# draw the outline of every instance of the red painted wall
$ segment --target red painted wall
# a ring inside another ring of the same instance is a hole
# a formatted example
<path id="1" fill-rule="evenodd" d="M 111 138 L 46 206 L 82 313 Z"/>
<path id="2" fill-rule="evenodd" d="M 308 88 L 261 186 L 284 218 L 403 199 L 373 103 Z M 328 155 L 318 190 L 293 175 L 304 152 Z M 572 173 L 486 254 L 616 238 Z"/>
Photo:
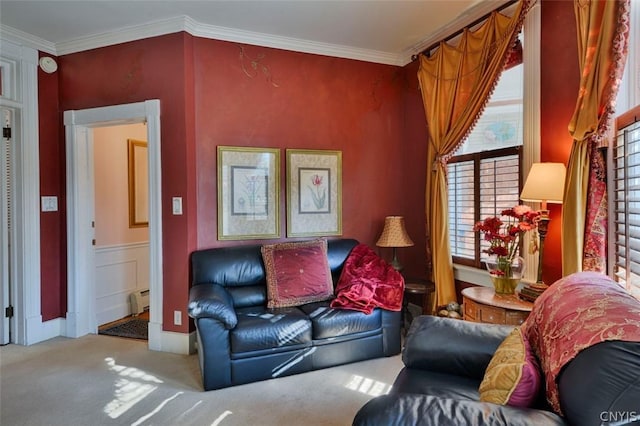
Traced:
<path id="1" fill-rule="evenodd" d="M 284 240 L 286 233 L 285 149 L 301 149 L 341 150 L 343 163 L 342 198 L 343 235 L 374 246 L 386 215 L 403 213 L 403 194 L 401 190 L 403 130 L 402 106 L 403 73 L 401 68 L 358 61 L 196 38 L 194 42 L 195 47 L 197 184 L 198 196 L 198 247 L 237 245 L 237 241 L 217 242 L 216 161 L 216 148 L 220 145 L 281 148 L 281 178 L 280 229 Z M 252 61 L 258 62 L 257 71 L 252 68 Z"/>
<path id="2" fill-rule="evenodd" d="M 541 162 L 561 162 L 567 166 L 573 141 L 568 131 L 568 126 L 573 114 L 579 88 L 580 72 L 578 63 L 575 19 L 573 2 L 548 0 L 542 0 L 542 10 L 541 69 L 543 70 L 541 74 Z M 553 283 L 562 276 L 561 227 L 562 206 L 555 204 L 549 204 L 551 220 L 544 250 L 543 271 L 543 280 L 547 283 Z"/>
<path id="3" fill-rule="evenodd" d="M 64 141 L 60 124 L 62 119 L 59 107 L 59 89 L 57 73 L 48 74 L 38 68 L 39 126 L 39 146 L 40 196 L 58 196 L 58 212 L 40 212 L 40 225 L 41 233 L 40 244 L 41 266 L 41 310 L 43 322 L 63 316 L 67 309 L 66 274 L 66 201 L 64 197 L 65 179 L 65 156 Z"/>
<path id="4" fill-rule="evenodd" d="M 404 99 L 404 135 L 402 143 L 402 158 L 401 168 L 403 172 L 402 181 L 402 213 L 405 217 L 406 228 L 415 245 L 409 248 L 398 250 L 400 260 L 405 266 L 405 275 L 413 277 L 424 277 L 431 276 L 427 266 L 432 261 L 426 257 L 426 241 L 425 188 L 427 164 L 426 163 L 428 134 L 422 98 L 417 79 L 418 61 L 414 61 L 404 67 L 405 76 Z"/>
<path id="5" fill-rule="evenodd" d="M 61 111 L 136 102 L 152 99 L 159 99 L 161 104 L 161 131 L 163 230 L 164 330 L 186 332 L 187 325 L 173 327 L 173 310 L 179 310 L 186 313 L 188 280 L 188 255 L 196 246 L 196 227 L 197 201 L 195 195 L 195 153 L 192 68 L 192 37 L 185 34 L 173 34 L 164 36 L 67 55 L 60 58 L 60 107 Z M 174 195 L 183 197 L 183 215 L 174 217 L 171 213 L 171 199 Z"/>

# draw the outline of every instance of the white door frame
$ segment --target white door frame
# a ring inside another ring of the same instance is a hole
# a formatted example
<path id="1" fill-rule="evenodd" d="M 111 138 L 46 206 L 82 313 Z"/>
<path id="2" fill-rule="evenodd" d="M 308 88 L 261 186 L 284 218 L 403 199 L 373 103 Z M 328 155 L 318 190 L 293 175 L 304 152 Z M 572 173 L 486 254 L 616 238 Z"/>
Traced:
<path id="1" fill-rule="evenodd" d="M 66 317 L 66 337 L 78 337 L 91 333 L 97 333 L 95 305 L 95 282 L 92 278 L 94 271 L 93 229 L 91 223 L 94 219 L 92 136 L 91 128 L 126 124 L 147 123 L 149 190 L 149 260 L 150 298 L 149 349 L 182 352 L 163 344 L 162 319 L 163 304 L 161 179 L 160 132 L 160 100 L 149 100 L 143 102 L 63 112 L 66 131 L 67 171 L 67 245 L 68 267 L 68 311 Z"/>
<path id="2" fill-rule="evenodd" d="M 0 59 L 3 69 L 1 105 L 14 110 L 13 147 L 12 170 L 14 178 L 12 200 L 13 225 L 12 234 L 8 236 L 12 242 L 12 255 L 8 261 L 12 270 L 11 295 L 11 303 L 14 307 L 14 317 L 12 343 L 27 345 L 33 344 L 51 337 L 42 321 L 41 311 L 40 248 L 40 207 L 38 115 L 38 82 L 37 78 L 38 50 L 4 38 L 4 34 L 0 34 Z"/>
<path id="3" fill-rule="evenodd" d="M 10 272 L 14 264 L 11 258 L 11 248 L 15 243 L 15 232 L 9 232 L 9 217 L 14 215 L 8 211 L 13 202 L 13 198 L 15 175 L 12 170 L 14 148 L 13 137 L 2 137 L 0 168 L 0 192 L 2 200 L 0 204 L 0 234 L 2 243 L 0 245 L 0 345 L 11 343 L 11 321 L 5 314 L 4 309 L 12 304 L 9 296 L 15 287 Z M 11 129 L 15 128 L 14 110 L 0 105 L 0 112 L 1 128 L 7 126 Z"/>

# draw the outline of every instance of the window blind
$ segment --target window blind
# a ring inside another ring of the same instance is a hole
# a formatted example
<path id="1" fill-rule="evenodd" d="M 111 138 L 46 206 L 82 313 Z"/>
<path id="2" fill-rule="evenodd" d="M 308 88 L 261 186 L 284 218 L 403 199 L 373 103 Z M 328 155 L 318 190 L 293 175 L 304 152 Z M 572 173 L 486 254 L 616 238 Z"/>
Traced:
<path id="1" fill-rule="evenodd" d="M 475 238 L 473 228 L 475 221 L 474 160 L 456 163 L 448 163 L 448 170 L 449 200 L 448 208 L 449 212 L 449 228 L 451 251 L 452 256 L 457 256 L 472 259 L 475 257 Z"/>
<path id="2" fill-rule="evenodd" d="M 613 210 L 613 273 L 616 280 L 636 295 L 640 295 L 640 121 L 636 121 L 618 130 L 613 152 L 612 204 Z"/>
<path id="3" fill-rule="evenodd" d="M 511 208 L 519 203 L 519 194 L 520 190 L 519 181 L 519 158 L 516 154 L 502 157 L 484 159 L 480 161 L 480 198 L 479 221 L 491 216 L 500 216 L 501 211 Z M 487 249 L 489 245 L 488 241 L 481 240 L 480 247 L 481 251 Z"/>
<path id="4" fill-rule="evenodd" d="M 520 183 L 520 151 L 518 147 L 500 150 L 483 152 L 462 156 L 448 163 L 447 170 L 449 202 L 448 206 L 449 228 L 451 252 L 457 263 L 467 264 L 480 267 L 482 255 L 481 250 L 488 248 L 488 243 L 480 239 L 479 234 L 473 231 L 473 224 L 490 216 L 499 216 L 501 211 L 510 208 L 519 203 Z"/>

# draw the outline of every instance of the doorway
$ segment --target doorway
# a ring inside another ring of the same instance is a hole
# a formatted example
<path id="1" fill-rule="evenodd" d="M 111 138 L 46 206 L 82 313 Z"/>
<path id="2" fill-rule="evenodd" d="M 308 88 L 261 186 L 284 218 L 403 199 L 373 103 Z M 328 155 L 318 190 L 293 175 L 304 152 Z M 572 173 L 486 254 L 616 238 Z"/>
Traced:
<path id="1" fill-rule="evenodd" d="M 149 298 L 149 258 L 147 129 L 143 123 L 93 128 L 94 219 L 94 252 L 95 266 L 94 275 L 96 290 L 96 316 L 100 332 L 105 324 L 112 324 L 142 313 L 146 310 L 148 320 Z M 147 323 L 136 321 L 142 329 L 139 334 L 146 334 Z M 127 326 L 115 325 L 123 329 Z"/>
<path id="2" fill-rule="evenodd" d="M 146 123 L 147 130 L 148 156 L 147 160 L 148 180 L 149 284 L 149 348 L 162 351 L 162 246 L 160 135 L 160 104 L 157 99 L 138 103 L 71 111 L 64 111 L 64 122 L 66 131 L 67 175 L 68 307 L 65 334 L 70 337 L 78 337 L 98 331 L 96 299 L 97 292 L 95 275 L 96 259 L 92 244 L 95 237 L 94 219 L 93 132 L 95 128 L 142 123 Z"/>

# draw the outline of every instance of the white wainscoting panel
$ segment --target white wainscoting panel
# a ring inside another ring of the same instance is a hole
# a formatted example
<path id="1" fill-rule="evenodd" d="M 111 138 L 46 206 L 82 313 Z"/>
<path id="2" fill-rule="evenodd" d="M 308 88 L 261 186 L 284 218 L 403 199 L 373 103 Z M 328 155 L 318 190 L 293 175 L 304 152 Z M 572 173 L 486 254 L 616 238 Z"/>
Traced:
<path id="1" fill-rule="evenodd" d="M 96 318 L 99 325 L 120 319 L 131 314 L 129 295 L 133 292 L 149 288 L 149 242 L 110 246 L 96 247 L 95 252 L 96 272 Z"/>

